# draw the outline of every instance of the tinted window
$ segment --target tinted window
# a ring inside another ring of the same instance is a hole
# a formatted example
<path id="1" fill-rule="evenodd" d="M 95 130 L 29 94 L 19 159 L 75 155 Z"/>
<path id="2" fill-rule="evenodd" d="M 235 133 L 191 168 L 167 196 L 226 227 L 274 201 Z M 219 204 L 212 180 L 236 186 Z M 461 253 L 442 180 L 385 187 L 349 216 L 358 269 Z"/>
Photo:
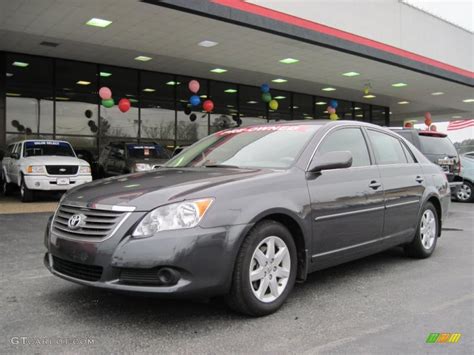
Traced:
<path id="1" fill-rule="evenodd" d="M 344 128 L 330 134 L 322 143 L 318 149 L 316 156 L 318 156 L 328 152 L 337 151 L 349 151 L 352 153 L 353 161 L 352 166 L 366 166 L 370 165 L 370 159 L 366 143 L 360 128 Z"/>
<path id="2" fill-rule="evenodd" d="M 405 144 L 402 143 L 402 147 L 404 151 L 406 157 L 409 163 L 415 163 L 415 160 L 412 153 L 411 152 L 405 145 Z"/>
<path id="3" fill-rule="evenodd" d="M 398 139 L 387 134 L 371 130 L 369 130 L 369 136 L 375 153 L 376 159 L 378 164 L 394 164 L 407 163 L 407 159 L 403 150 L 401 143 Z"/>
<path id="4" fill-rule="evenodd" d="M 69 144 L 65 142 L 43 141 L 29 141 L 24 143 L 24 150 L 23 157 L 38 156 L 70 156 L 74 157 L 75 155 L 72 148 Z"/>
<path id="5" fill-rule="evenodd" d="M 420 139 L 422 152 L 425 154 L 431 154 L 448 155 L 457 156 L 457 152 L 454 146 L 448 137 L 428 136 L 420 135 L 419 137 Z"/>
<path id="6" fill-rule="evenodd" d="M 164 148 L 160 145 L 147 145 L 127 144 L 128 156 L 135 159 L 146 159 L 150 158 L 159 159 L 169 159 L 169 155 Z"/>
<path id="7" fill-rule="evenodd" d="M 6 154 L 10 155 L 13 151 L 14 145 L 12 144 L 8 146 Z"/>

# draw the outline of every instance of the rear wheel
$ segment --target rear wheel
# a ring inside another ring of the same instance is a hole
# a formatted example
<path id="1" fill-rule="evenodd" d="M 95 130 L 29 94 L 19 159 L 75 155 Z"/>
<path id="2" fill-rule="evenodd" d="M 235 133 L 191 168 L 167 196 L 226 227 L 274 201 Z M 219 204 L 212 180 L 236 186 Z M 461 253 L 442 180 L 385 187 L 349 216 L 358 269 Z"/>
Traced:
<path id="1" fill-rule="evenodd" d="M 288 229 L 280 223 L 268 220 L 261 222 L 255 226 L 247 236 L 237 258 L 230 293 L 227 297 L 227 302 L 230 307 L 238 312 L 254 316 L 261 316 L 271 314 L 280 308 L 293 288 L 296 276 L 297 258 L 295 243 Z"/>
<path id="2" fill-rule="evenodd" d="M 20 188 L 20 193 L 22 202 L 32 202 L 34 199 L 34 191 L 29 189 L 26 185 L 24 180 L 22 177 Z"/>
<path id="3" fill-rule="evenodd" d="M 434 252 L 437 241 L 439 224 L 438 215 L 436 210 L 432 203 L 428 202 L 424 207 L 420 219 L 417 231 L 415 237 L 411 243 L 405 247 L 405 250 L 408 255 L 417 258 L 427 258 Z"/>
<path id="4" fill-rule="evenodd" d="M 458 188 L 455 195 L 457 201 L 464 202 L 471 202 L 474 200 L 473 191 L 473 184 L 467 181 L 463 181 L 462 185 L 458 187 Z"/>

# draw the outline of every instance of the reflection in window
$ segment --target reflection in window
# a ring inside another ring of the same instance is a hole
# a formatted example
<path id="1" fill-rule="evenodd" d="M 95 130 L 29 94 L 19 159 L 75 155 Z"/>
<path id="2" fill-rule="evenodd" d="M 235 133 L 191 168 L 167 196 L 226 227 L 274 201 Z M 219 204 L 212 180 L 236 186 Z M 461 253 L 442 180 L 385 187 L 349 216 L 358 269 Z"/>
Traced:
<path id="1" fill-rule="evenodd" d="M 238 90 L 237 85 L 228 83 L 211 81 L 210 96 L 214 103 L 214 109 L 210 117 L 210 127 L 211 133 L 225 129 L 238 126 L 239 122 L 237 96 L 238 98 Z"/>
<path id="2" fill-rule="evenodd" d="M 282 91 L 280 90 L 276 90 L 272 88 L 271 91 L 272 98 L 278 102 L 278 109 L 274 111 L 270 109 L 268 111 L 268 115 L 269 121 L 284 121 L 291 120 L 291 96 L 290 92 Z"/>
<path id="3" fill-rule="evenodd" d="M 312 96 L 308 95 L 300 94 L 293 94 L 293 119 L 296 120 L 313 119 L 314 115 L 314 111 L 313 106 L 314 108 L 313 100 Z"/>
<path id="4" fill-rule="evenodd" d="M 370 106 L 369 104 L 355 103 L 354 110 L 354 116 L 355 120 L 360 121 L 366 122 L 370 122 Z"/>
<path id="5" fill-rule="evenodd" d="M 382 126 L 386 126 L 386 111 L 385 107 L 377 106 L 373 105 L 375 106 L 372 106 L 372 123 Z"/>
<path id="6" fill-rule="evenodd" d="M 260 88 L 242 85 L 240 85 L 239 101 L 240 117 L 241 121 L 242 121 L 240 126 L 246 126 L 254 124 L 263 124 L 267 122 L 266 118 L 267 112 L 267 104 L 263 102 L 261 98 L 262 94 Z"/>

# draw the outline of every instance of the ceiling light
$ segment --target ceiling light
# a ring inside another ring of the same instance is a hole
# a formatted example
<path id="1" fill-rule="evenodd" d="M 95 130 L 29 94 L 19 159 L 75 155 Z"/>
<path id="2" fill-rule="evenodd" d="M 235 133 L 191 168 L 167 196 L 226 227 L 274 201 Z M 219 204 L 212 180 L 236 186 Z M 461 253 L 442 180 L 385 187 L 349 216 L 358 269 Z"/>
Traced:
<path id="1" fill-rule="evenodd" d="M 204 47 L 208 48 L 216 46 L 218 43 L 218 42 L 207 40 L 205 40 L 200 42 L 199 41 L 198 45 Z"/>
<path id="2" fill-rule="evenodd" d="M 278 78 L 277 79 L 273 79 L 272 82 L 277 83 L 284 83 L 288 81 L 286 79 Z"/>
<path id="3" fill-rule="evenodd" d="M 182 84 L 180 82 L 170 81 L 165 84 L 167 85 L 171 85 L 169 86 L 178 85 Z"/>
<path id="4" fill-rule="evenodd" d="M 366 94 L 368 95 L 364 95 L 363 98 L 370 99 L 374 98 L 377 96 L 370 94 Z"/>
<path id="5" fill-rule="evenodd" d="M 90 81 L 80 80 L 75 83 L 79 85 L 84 85 L 84 86 L 92 84 L 91 83 Z"/>
<path id="6" fill-rule="evenodd" d="M 234 108 L 234 105 L 226 105 L 226 107 L 230 108 Z"/>
<path id="7" fill-rule="evenodd" d="M 293 106 L 293 109 L 299 109 L 299 106 Z"/>
<path id="8" fill-rule="evenodd" d="M 399 101 L 398 104 L 403 105 L 411 103 L 408 101 Z"/>
<path id="9" fill-rule="evenodd" d="M 325 105 L 328 103 L 323 101 L 319 101 L 314 104 L 316 105 Z"/>
<path id="10" fill-rule="evenodd" d="M 21 96 L 21 94 L 17 93 L 13 93 L 7 92 L 6 95 L 9 96 Z"/>
<path id="11" fill-rule="evenodd" d="M 474 99 L 466 99 L 462 100 L 464 103 L 470 103 L 474 102 Z"/>
<path id="12" fill-rule="evenodd" d="M 147 56 L 143 56 L 141 55 L 134 58 L 134 59 L 138 61 L 146 62 L 151 60 L 152 58 Z"/>
<path id="13" fill-rule="evenodd" d="M 200 98 L 207 98 L 207 95 L 203 95 L 205 94 L 201 95 L 200 94 Z"/>
<path id="14" fill-rule="evenodd" d="M 298 59 L 290 58 L 286 58 L 281 60 L 278 62 L 285 64 L 293 64 L 299 62 L 299 60 Z"/>
<path id="15" fill-rule="evenodd" d="M 322 113 L 328 114 L 327 113 L 329 112 L 327 110 Z"/>
<path id="16" fill-rule="evenodd" d="M 113 74 L 112 73 L 106 72 L 102 72 L 101 70 L 100 75 L 102 77 L 109 77 Z"/>
<path id="17" fill-rule="evenodd" d="M 128 100 L 133 103 L 137 103 L 139 101 L 137 99 L 131 98 Z"/>
<path id="18" fill-rule="evenodd" d="M 354 116 L 356 117 L 360 117 L 358 118 L 364 117 L 363 114 L 358 114 L 356 115 Z"/>
<path id="19" fill-rule="evenodd" d="M 232 88 L 224 90 L 225 93 L 235 93 L 238 91 L 235 89 L 230 89 Z"/>
<path id="20" fill-rule="evenodd" d="M 227 70 L 226 69 L 218 68 L 214 68 L 216 69 L 211 69 L 210 72 L 217 73 L 219 74 L 227 72 Z"/>
<path id="21" fill-rule="evenodd" d="M 108 26 L 113 22 L 108 20 L 97 18 L 93 18 L 86 22 L 86 25 L 91 26 L 104 28 Z"/>
<path id="22" fill-rule="evenodd" d="M 29 63 L 19 61 L 15 61 L 11 64 L 14 66 L 20 67 L 24 68 L 29 66 Z"/>
<path id="23" fill-rule="evenodd" d="M 351 77 L 358 76 L 361 74 L 357 72 L 350 71 L 350 72 L 343 73 L 342 75 L 347 77 Z"/>
<path id="24" fill-rule="evenodd" d="M 259 102 L 252 100 L 251 101 L 247 101 L 248 104 L 256 104 Z"/>
<path id="25" fill-rule="evenodd" d="M 143 91 L 146 92 L 155 92 L 156 90 L 152 88 L 144 88 Z"/>
<path id="26" fill-rule="evenodd" d="M 434 92 L 430 94 L 434 96 L 439 96 L 444 94 L 444 92 Z"/>
<path id="27" fill-rule="evenodd" d="M 66 97 L 55 97 L 55 100 L 60 101 L 67 101 L 71 99 L 67 97 Z"/>
<path id="28" fill-rule="evenodd" d="M 6 75 L 6 77 L 11 77 L 15 74 L 7 72 Z"/>
<path id="29" fill-rule="evenodd" d="M 283 96 L 279 95 L 281 96 L 275 96 L 274 99 L 278 100 L 287 99 L 285 98 L 287 97 Z"/>
<path id="30" fill-rule="evenodd" d="M 361 110 L 361 108 L 356 106 L 355 108 L 354 106 L 354 110 Z"/>
<path id="31" fill-rule="evenodd" d="M 320 90 L 328 92 L 332 91 L 336 91 L 336 89 L 331 87 L 325 87 L 327 88 L 323 88 Z"/>
<path id="32" fill-rule="evenodd" d="M 462 116 L 456 115 L 457 116 L 452 116 L 453 119 L 458 119 L 462 118 Z"/>
<path id="33" fill-rule="evenodd" d="M 392 84 L 392 87 L 396 87 L 396 88 L 400 87 L 404 87 L 408 85 L 406 83 L 398 82 L 400 83 L 396 83 Z"/>

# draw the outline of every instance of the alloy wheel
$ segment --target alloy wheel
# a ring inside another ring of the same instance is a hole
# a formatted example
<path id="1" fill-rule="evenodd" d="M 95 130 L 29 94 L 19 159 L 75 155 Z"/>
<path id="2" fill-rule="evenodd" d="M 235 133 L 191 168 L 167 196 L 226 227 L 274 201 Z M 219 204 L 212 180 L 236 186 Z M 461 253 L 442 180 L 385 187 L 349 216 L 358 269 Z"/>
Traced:
<path id="1" fill-rule="evenodd" d="M 459 188 L 456 195 L 459 201 L 467 201 L 471 198 L 472 194 L 472 190 L 470 186 L 466 184 L 463 183 Z"/>
<path id="2" fill-rule="evenodd" d="M 276 236 L 270 236 L 261 241 L 253 253 L 249 270 L 249 278 L 252 291 L 255 297 L 261 302 L 268 303 L 275 301 L 285 290 L 289 280 L 291 265 L 291 260 L 290 253 L 287 246 L 283 240 Z"/>
<path id="3" fill-rule="evenodd" d="M 420 226 L 420 231 L 421 243 L 424 248 L 429 250 L 433 246 L 437 233 L 437 224 L 435 216 L 433 212 L 429 209 L 425 210 L 421 219 Z"/>

